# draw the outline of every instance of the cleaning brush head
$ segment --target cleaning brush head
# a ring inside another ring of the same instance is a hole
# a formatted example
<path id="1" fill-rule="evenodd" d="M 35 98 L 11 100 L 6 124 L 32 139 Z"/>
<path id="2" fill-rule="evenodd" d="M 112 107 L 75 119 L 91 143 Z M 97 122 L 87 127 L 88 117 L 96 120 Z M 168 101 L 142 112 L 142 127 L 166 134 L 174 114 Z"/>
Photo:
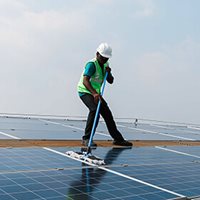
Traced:
<path id="1" fill-rule="evenodd" d="M 80 160 L 81 161 L 83 161 L 89 164 L 100 165 L 105 165 L 105 164 L 104 160 L 100 159 L 100 158 L 95 156 L 90 153 L 91 154 L 87 154 L 87 152 L 81 152 L 67 151 L 66 153 L 69 157 Z"/>

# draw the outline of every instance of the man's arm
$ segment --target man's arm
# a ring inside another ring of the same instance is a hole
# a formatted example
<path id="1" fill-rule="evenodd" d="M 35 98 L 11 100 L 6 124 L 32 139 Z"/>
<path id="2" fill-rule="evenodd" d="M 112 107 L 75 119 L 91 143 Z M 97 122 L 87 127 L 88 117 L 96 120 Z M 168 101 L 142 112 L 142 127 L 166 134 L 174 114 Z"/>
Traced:
<path id="1" fill-rule="evenodd" d="M 84 76 L 83 79 L 83 83 L 86 88 L 90 91 L 94 98 L 95 103 L 98 103 L 99 98 L 101 98 L 100 93 L 99 95 L 96 91 L 92 86 L 89 80 L 90 80 L 90 77 L 88 76 Z"/>
<path id="2" fill-rule="evenodd" d="M 111 73 L 108 73 L 108 75 L 107 79 L 108 83 L 112 84 L 114 82 L 114 78 Z"/>
<path id="3" fill-rule="evenodd" d="M 112 76 L 111 69 L 108 65 L 106 68 L 106 70 L 108 73 L 107 82 L 111 84 L 114 82 L 114 77 Z"/>
<path id="4" fill-rule="evenodd" d="M 88 76 L 84 76 L 83 79 L 83 83 L 86 88 L 93 94 L 91 95 L 97 94 L 96 90 L 93 88 L 90 82 L 90 77 Z"/>

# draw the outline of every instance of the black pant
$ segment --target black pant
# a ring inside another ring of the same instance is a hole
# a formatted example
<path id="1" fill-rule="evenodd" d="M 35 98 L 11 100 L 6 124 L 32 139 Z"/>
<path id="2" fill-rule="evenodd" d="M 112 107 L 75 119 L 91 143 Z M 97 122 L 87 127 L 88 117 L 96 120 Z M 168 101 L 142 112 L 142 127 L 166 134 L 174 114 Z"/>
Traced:
<path id="1" fill-rule="evenodd" d="M 104 120 L 106 124 L 108 130 L 112 138 L 115 140 L 121 141 L 125 139 L 123 137 L 121 134 L 117 129 L 115 122 L 112 115 L 111 111 L 108 106 L 105 100 L 104 99 L 101 103 L 100 109 L 100 113 Z M 93 96 L 90 94 L 85 94 L 80 97 L 84 104 L 88 107 L 89 111 L 85 129 L 85 134 L 83 137 L 83 139 L 89 139 L 92 129 L 96 112 L 97 106 L 97 104 L 95 104 Z M 95 131 L 98 124 L 99 119 L 100 115 L 99 116 L 96 124 Z"/>

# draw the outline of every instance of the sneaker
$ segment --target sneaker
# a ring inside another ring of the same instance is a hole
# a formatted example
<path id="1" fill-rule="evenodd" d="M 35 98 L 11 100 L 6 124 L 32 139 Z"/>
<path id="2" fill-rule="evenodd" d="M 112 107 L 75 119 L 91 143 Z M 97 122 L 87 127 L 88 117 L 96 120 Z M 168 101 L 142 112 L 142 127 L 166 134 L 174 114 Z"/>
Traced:
<path id="1" fill-rule="evenodd" d="M 82 140 L 82 145 L 87 146 L 88 146 L 89 142 L 89 139 L 84 139 L 86 140 Z M 92 141 L 91 146 L 92 147 L 97 147 L 97 144 Z"/>
<path id="2" fill-rule="evenodd" d="M 131 146 L 134 145 L 130 142 L 126 140 L 119 141 L 115 140 L 113 142 L 114 145 L 125 146 Z"/>

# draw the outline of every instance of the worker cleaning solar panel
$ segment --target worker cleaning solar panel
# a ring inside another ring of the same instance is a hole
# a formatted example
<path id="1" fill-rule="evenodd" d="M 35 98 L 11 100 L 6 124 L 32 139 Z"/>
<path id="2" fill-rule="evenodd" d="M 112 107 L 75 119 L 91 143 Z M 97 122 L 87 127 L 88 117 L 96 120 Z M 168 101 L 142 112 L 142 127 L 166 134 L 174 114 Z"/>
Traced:
<path id="1" fill-rule="evenodd" d="M 98 123 L 100 116 L 101 115 L 105 121 L 108 130 L 112 138 L 114 139 L 113 144 L 123 146 L 132 146 L 131 142 L 125 140 L 122 135 L 118 130 L 111 111 L 103 97 L 104 90 L 106 82 L 112 84 L 114 80 L 108 61 L 112 56 L 112 48 L 106 43 L 101 43 L 97 49 L 95 58 L 87 62 L 78 84 L 78 92 L 80 97 L 84 104 L 88 107 L 89 111 L 85 129 L 85 133 L 82 139 L 82 144 L 87 147 L 82 150 L 84 151 L 78 152 L 69 151 L 65 153 L 70 156 L 78 159 L 87 161 L 87 162 L 99 165 L 105 164 L 103 160 L 92 155 L 91 149 L 97 147 L 96 143 L 94 143 L 93 139 Z"/>

